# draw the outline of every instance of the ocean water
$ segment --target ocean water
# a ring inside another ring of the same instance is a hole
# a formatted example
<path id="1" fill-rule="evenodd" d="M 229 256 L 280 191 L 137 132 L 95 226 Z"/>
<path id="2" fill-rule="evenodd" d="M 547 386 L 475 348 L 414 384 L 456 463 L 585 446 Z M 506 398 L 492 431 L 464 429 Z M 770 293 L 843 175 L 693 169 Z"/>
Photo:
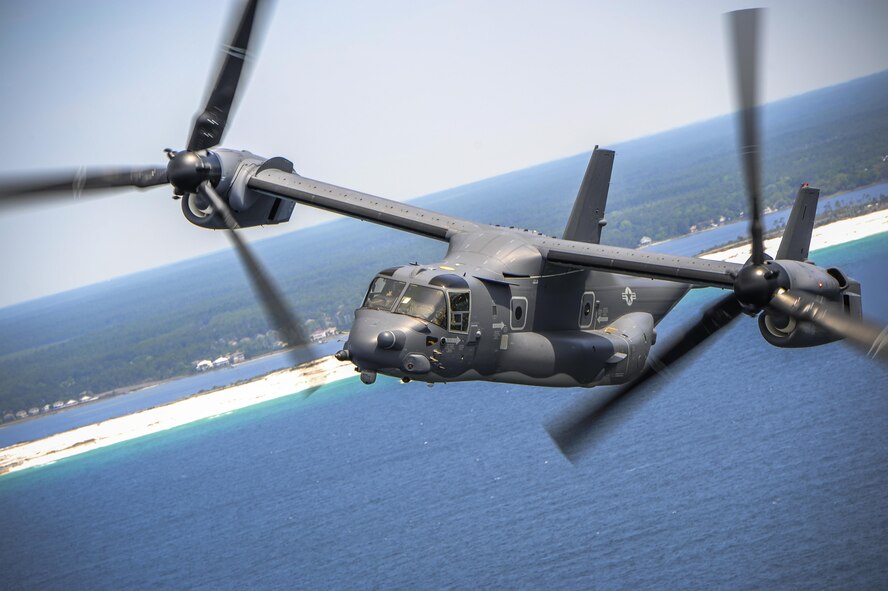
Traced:
<path id="1" fill-rule="evenodd" d="M 764 343 L 753 320 L 742 318 L 665 383 L 651 389 L 592 452 L 573 466 L 558 454 L 542 426 L 576 401 L 601 394 L 594 390 L 554 390 L 483 383 L 429 387 L 383 379 L 369 387 L 352 380 L 331 384 L 306 401 L 282 399 L 38 468 L 0 478 L 0 587 L 7 589 L 282 589 L 416 588 L 425 589 L 515 588 L 520 589 L 871 589 L 888 587 L 888 372 L 839 343 L 809 350 L 779 350 Z M 888 323 L 888 234 L 819 252 L 817 263 L 838 265 L 863 282 L 866 314 Z M 718 293 L 701 289 L 692 293 L 660 327 L 665 336 Z"/>

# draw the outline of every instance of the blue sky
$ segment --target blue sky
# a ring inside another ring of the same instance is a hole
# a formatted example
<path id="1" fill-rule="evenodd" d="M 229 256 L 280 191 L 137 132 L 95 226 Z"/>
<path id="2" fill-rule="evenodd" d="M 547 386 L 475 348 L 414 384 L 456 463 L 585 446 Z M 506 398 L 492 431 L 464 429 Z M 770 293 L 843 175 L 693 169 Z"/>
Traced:
<path id="1" fill-rule="evenodd" d="M 272 9 L 265 37 L 223 145 L 293 160 L 300 174 L 383 196 L 405 199 L 670 128 L 733 111 L 722 13 L 751 3 L 698 1 L 644 2 L 350 2 L 299 3 L 281 0 Z M 136 2 L 37 0 L 26 3 L 0 3 L 0 171 L 108 164 L 163 163 L 163 147 L 182 148 L 214 65 L 232 2 Z M 224 236 L 188 225 L 166 187 L 147 192 L 125 192 L 114 199 L 0 212 L 1 306 L 228 247 Z M 823 2 L 806 0 L 771 3 L 765 25 L 763 98 L 771 101 L 888 69 L 888 1 Z M 247 231 L 252 240 L 324 219 L 308 208 L 298 208 L 287 227 Z"/>

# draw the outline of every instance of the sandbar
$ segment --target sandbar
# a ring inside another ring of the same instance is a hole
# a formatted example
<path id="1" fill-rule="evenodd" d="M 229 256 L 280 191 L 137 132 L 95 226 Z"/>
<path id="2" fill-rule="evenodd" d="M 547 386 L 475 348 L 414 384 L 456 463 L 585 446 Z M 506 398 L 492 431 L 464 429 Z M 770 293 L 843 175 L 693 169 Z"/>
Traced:
<path id="1" fill-rule="evenodd" d="M 340 362 L 331 355 L 288 369 L 278 371 L 252 381 L 218 389 L 134 413 L 52 435 L 42 439 L 16 444 L 0 450 L 0 475 L 24 469 L 48 464 L 93 450 L 216 416 L 274 399 L 291 395 L 332 382 L 356 376 L 353 365 L 349 362 Z"/>
<path id="2" fill-rule="evenodd" d="M 857 217 L 845 219 L 814 228 L 810 245 L 810 251 L 816 250 L 857 240 L 888 231 L 888 209 L 874 212 Z M 751 257 L 751 243 L 746 245 L 725 249 L 702 255 L 701 258 L 731 262 L 744 263 Z M 774 257 L 779 247 L 781 237 L 776 237 L 764 241 L 765 252 Z"/>

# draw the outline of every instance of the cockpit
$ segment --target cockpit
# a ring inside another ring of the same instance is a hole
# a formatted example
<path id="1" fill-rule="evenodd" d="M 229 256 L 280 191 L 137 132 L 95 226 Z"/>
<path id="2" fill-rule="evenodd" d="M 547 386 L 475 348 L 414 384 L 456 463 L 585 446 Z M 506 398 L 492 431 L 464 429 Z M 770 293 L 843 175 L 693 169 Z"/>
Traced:
<path id="1" fill-rule="evenodd" d="M 371 282 L 362 307 L 370 309 L 381 310 L 414 317 L 434 324 L 449 331 L 467 333 L 469 326 L 471 293 L 465 281 L 458 277 L 464 286 L 451 288 L 409 283 L 380 275 Z M 441 280 L 439 284 L 450 283 Z"/>

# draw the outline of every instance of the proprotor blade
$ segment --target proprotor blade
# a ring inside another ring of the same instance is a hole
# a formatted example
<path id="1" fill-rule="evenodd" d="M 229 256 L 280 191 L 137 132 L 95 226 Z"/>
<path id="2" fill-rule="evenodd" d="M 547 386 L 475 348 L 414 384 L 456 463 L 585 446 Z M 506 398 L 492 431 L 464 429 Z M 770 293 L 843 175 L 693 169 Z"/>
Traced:
<path id="1" fill-rule="evenodd" d="M 758 53 L 759 38 L 758 31 L 760 18 L 763 13 L 762 9 L 749 9 L 732 12 L 727 14 L 733 41 L 733 55 L 736 78 L 736 88 L 739 111 L 740 149 L 750 211 L 750 230 L 752 242 L 752 263 L 761 265 L 764 259 L 763 236 L 761 213 L 761 202 L 760 151 L 757 109 L 758 105 L 757 89 L 758 83 Z"/>
<path id="2" fill-rule="evenodd" d="M 870 322 L 857 320 L 849 317 L 832 307 L 806 295 L 780 290 L 771 300 L 770 307 L 799 320 L 809 321 L 834 334 L 843 338 L 866 354 L 867 357 L 888 363 L 888 327 L 882 327 Z"/>
<path id="3" fill-rule="evenodd" d="M 595 443 L 606 431 L 602 422 L 606 416 L 619 412 L 631 398 L 630 395 L 651 379 L 659 375 L 736 318 L 741 313 L 741 305 L 732 293 L 721 298 L 705 310 L 701 319 L 673 338 L 662 350 L 656 358 L 652 356 L 644 370 L 636 379 L 607 396 L 593 401 L 571 411 L 567 416 L 548 428 L 548 433 L 564 455 L 571 461 L 575 461 L 583 451 Z M 625 418 L 625 411 L 619 418 Z"/>
<path id="4" fill-rule="evenodd" d="M 309 341 L 306 337 L 296 316 L 291 313 L 269 276 L 237 231 L 238 226 L 227 205 L 207 180 L 198 187 L 201 193 L 224 218 L 227 228 L 227 233 L 242 263 L 263 306 L 269 321 L 287 343 L 291 350 L 291 359 L 294 366 L 302 362 L 292 351 L 294 347 L 308 345 Z M 307 393 L 313 392 L 316 388 L 311 388 Z"/>
<path id="5" fill-rule="evenodd" d="M 128 187 L 144 189 L 167 183 L 167 166 L 156 167 L 122 167 L 103 169 L 80 169 L 4 178 L 0 179 L 0 203 L 5 204 L 30 204 L 38 202 L 35 197 L 39 195 L 42 199 L 49 195 L 53 200 L 63 200 L 78 197 L 82 194 L 105 189 Z"/>
<path id="6" fill-rule="evenodd" d="M 247 0 L 229 45 L 224 47 L 225 56 L 208 98 L 206 106 L 196 117 L 186 150 L 195 151 L 211 148 L 221 142 L 237 91 L 247 54 L 254 25 L 259 0 Z"/>

